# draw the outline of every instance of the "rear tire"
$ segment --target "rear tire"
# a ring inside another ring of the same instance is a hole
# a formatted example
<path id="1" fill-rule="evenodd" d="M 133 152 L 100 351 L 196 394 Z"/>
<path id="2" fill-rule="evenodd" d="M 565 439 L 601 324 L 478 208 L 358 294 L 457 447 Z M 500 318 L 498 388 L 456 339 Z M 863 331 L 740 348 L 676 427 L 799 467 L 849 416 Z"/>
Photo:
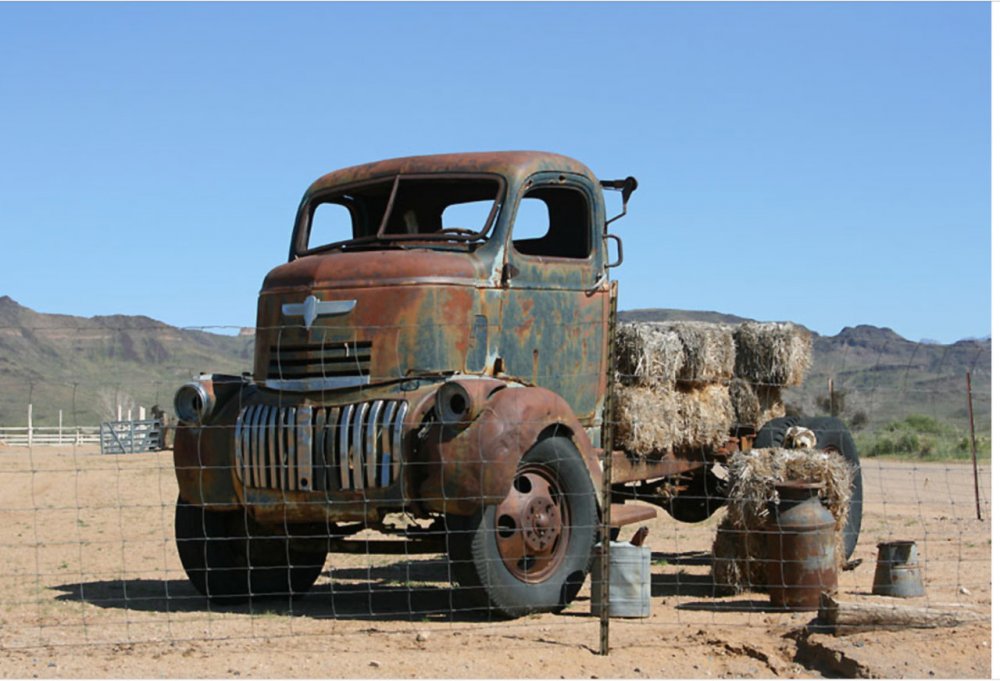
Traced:
<path id="1" fill-rule="evenodd" d="M 861 526 L 863 510 L 863 481 L 859 456 L 853 439 L 847 427 L 838 419 L 831 417 L 798 418 L 794 417 L 783 417 L 768 422 L 762 427 L 754 441 L 754 448 L 767 448 L 783 446 L 785 435 L 789 427 L 800 426 L 810 429 L 816 435 L 817 441 L 816 449 L 835 452 L 841 455 L 852 467 L 852 485 L 847 518 L 842 531 L 845 562 L 851 557 L 857 544 Z"/>
<path id="2" fill-rule="evenodd" d="M 290 537 L 270 535 L 243 511 L 209 511 L 178 499 L 175 518 L 176 545 L 180 559 L 190 581 L 199 592 L 217 602 L 240 602 L 249 599 L 297 596 L 309 590 L 321 573 L 327 553 L 297 549 Z"/>
<path id="3" fill-rule="evenodd" d="M 488 506 L 468 518 L 450 517 L 449 521 L 455 529 L 448 537 L 449 558 L 453 566 L 453 574 L 467 595 L 461 602 L 472 608 L 488 607 L 492 613 L 511 618 L 538 612 L 559 612 L 575 598 L 588 574 L 599 523 L 595 494 L 588 470 L 580 454 L 567 439 L 549 438 L 535 444 L 521 460 L 507 496 L 500 504 Z"/>

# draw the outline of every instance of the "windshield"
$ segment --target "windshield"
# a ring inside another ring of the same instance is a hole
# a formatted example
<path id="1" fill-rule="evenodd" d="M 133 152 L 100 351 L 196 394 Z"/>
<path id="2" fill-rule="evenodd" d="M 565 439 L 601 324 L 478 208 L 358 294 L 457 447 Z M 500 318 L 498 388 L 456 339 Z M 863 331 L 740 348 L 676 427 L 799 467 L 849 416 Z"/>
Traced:
<path id="1" fill-rule="evenodd" d="M 378 247 L 389 242 L 402 247 L 404 243 L 425 242 L 474 245 L 485 240 L 496 218 L 503 192 L 502 179 L 496 176 L 456 175 L 400 175 L 395 177 L 344 187 L 318 194 L 308 202 L 304 216 L 305 223 L 297 241 L 299 254 L 303 254 L 340 247 L 365 246 Z"/>

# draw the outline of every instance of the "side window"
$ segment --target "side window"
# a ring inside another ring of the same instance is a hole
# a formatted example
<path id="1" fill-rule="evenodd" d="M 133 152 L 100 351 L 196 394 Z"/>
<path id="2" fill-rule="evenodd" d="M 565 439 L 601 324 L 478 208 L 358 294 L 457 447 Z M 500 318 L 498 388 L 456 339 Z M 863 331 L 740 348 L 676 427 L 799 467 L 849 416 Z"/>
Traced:
<path id="1" fill-rule="evenodd" d="M 354 237 L 353 230 L 353 221 L 351 212 L 347 206 L 339 203 L 327 203 L 316 204 L 312 217 L 307 248 L 312 249 L 325 245 L 350 239 Z"/>
<path id="2" fill-rule="evenodd" d="M 591 236 L 590 211 L 586 195 L 577 189 L 564 186 L 547 186 L 529 190 L 521 200 L 513 229 L 513 246 L 519 253 L 536 256 L 587 259 L 592 251 Z"/>

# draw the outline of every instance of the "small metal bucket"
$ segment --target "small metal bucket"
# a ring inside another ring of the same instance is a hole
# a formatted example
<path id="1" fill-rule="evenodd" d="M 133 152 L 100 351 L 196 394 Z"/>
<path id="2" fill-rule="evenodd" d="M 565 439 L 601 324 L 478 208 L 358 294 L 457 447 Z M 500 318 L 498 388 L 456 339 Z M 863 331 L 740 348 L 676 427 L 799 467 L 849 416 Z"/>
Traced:
<path id="1" fill-rule="evenodd" d="M 874 595 L 880 595 L 905 598 L 918 597 L 925 594 L 915 541 L 892 541 L 878 544 L 878 555 L 872 591 Z"/>
<path id="2" fill-rule="evenodd" d="M 609 614 L 614 617 L 633 618 L 651 617 L 651 551 L 649 547 L 635 546 L 628 542 L 617 542 L 610 542 L 609 595 Z M 593 565 L 591 579 L 591 614 L 600 615 L 600 586 L 603 580 L 601 566 L 601 544 L 595 546 L 595 559 Z"/>

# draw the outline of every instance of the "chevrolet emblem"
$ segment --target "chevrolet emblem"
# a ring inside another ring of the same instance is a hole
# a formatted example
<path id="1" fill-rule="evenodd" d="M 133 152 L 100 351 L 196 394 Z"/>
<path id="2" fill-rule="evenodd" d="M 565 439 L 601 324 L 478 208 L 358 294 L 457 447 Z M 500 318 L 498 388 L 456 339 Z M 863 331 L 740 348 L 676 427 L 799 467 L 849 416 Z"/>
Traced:
<path id="1" fill-rule="evenodd" d="M 300 304 L 283 304 L 281 309 L 284 316 L 288 317 L 303 316 L 305 328 L 309 329 L 318 317 L 325 316 L 333 316 L 346 314 L 353 310 L 356 305 L 357 300 L 325 301 L 320 301 L 315 295 L 310 295 Z"/>

